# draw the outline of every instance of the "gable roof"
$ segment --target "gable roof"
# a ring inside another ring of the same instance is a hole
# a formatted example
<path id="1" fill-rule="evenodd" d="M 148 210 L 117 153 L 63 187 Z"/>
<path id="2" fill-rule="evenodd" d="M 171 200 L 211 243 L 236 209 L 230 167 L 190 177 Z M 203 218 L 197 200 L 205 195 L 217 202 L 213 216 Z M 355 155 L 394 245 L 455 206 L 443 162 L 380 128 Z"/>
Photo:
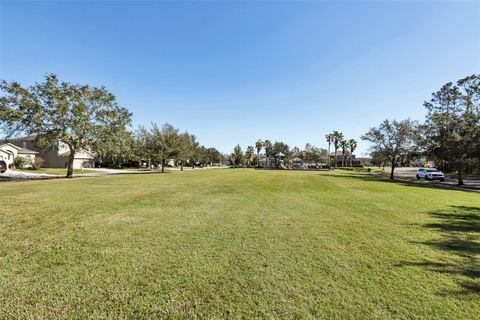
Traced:
<path id="1" fill-rule="evenodd" d="M 17 153 L 24 154 L 38 154 L 38 152 L 28 149 L 20 147 L 17 146 L 11 143 L 5 143 L 0 145 L 0 151 L 2 147 L 9 146 L 15 149 L 17 149 Z"/>
<path id="2" fill-rule="evenodd" d="M 343 156 L 343 152 L 342 154 L 341 150 L 338 150 L 337 152 L 337 156 Z M 331 152 L 330 155 L 331 156 L 335 156 L 335 152 Z M 348 152 L 348 155 L 350 155 L 350 152 Z"/>
<path id="3" fill-rule="evenodd" d="M 4 140 L 11 141 L 32 141 L 37 137 L 33 135 L 30 136 L 18 137 L 8 138 L 10 139 L 6 139 Z"/>
<path id="4" fill-rule="evenodd" d="M 18 151 L 19 154 L 38 154 L 39 152 L 31 150 L 26 148 L 22 148 L 20 147 Z"/>
<path id="5" fill-rule="evenodd" d="M 9 146 L 14 148 L 18 150 L 21 149 L 21 148 L 11 143 L 2 143 L 4 144 L 0 144 L 0 148 L 4 147 L 5 146 Z"/>

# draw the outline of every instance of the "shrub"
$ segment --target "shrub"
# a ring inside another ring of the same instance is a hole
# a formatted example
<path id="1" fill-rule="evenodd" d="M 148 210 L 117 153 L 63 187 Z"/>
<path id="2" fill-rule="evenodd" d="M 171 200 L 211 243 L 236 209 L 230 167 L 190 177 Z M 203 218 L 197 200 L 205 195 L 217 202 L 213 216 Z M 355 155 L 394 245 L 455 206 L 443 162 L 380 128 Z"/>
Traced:
<path id="1" fill-rule="evenodd" d="M 31 163 L 30 159 L 24 157 L 18 156 L 14 159 L 14 167 L 17 169 L 22 169 L 31 164 Z"/>
<path id="2" fill-rule="evenodd" d="M 34 170 L 38 170 L 42 168 L 45 162 L 45 161 L 42 157 L 38 156 L 35 159 L 35 163 L 32 164 L 32 169 Z"/>

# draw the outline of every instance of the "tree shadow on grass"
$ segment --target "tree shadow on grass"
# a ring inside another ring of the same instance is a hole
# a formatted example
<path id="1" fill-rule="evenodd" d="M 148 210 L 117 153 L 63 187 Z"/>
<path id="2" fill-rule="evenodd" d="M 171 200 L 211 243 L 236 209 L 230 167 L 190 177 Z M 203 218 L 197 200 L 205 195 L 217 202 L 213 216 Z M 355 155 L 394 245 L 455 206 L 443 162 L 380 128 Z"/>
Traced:
<path id="1" fill-rule="evenodd" d="M 447 273 L 457 277 L 462 290 L 451 292 L 445 292 L 442 294 L 480 294 L 480 207 L 460 206 L 451 206 L 448 211 L 438 211 L 428 213 L 431 217 L 437 220 L 436 222 L 423 225 L 424 228 L 432 229 L 438 231 L 440 238 L 419 243 L 435 249 L 440 250 L 455 256 L 454 262 L 431 261 L 403 262 L 397 265 L 400 267 L 422 267 L 432 272 Z"/>
<path id="2" fill-rule="evenodd" d="M 462 290 L 453 292 L 448 292 L 442 293 L 455 295 L 462 294 L 480 294 L 480 207 L 468 206 L 452 206 L 447 209 L 428 213 L 436 221 L 424 225 L 422 227 L 437 231 L 440 237 L 429 241 L 419 243 L 428 246 L 437 250 L 443 251 L 451 256 L 455 256 L 454 262 L 428 261 L 401 262 L 396 266 L 403 267 L 422 267 L 430 271 L 442 273 L 447 273 L 453 275 L 457 278 Z M 389 178 L 382 175 L 367 174 L 356 172 L 339 174 L 332 171 L 328 176 L 337 178 L 356 179 L 364 181 L 389 182 Z M 478 191 L 460 188 L 449 185 L 433 184 L 428 183 L 426 184 L 401 180 L 395 180 L 394 183 L 411 187 L 422 188 L 451 189 L 466 192 L 473 192 L 478 193 Z"/>
<path id="3" fill-rule="evenodd" d="M 330 177 L 339 178 L 350 179 L 348 178 L 355 179 L 356 179 L 364 181 L 375 181 L 379 182 L 381 181 L 386 182 L 390 181 L 388 179 L 381 175 L 372 174 L 368 174 L 361 172 L 350 172 L 346 171 L 342 172 L 331 171 L 326 174 L 326 176 Z M 324 174 L 319 174 L 325 176 L 325 172 Z"/>

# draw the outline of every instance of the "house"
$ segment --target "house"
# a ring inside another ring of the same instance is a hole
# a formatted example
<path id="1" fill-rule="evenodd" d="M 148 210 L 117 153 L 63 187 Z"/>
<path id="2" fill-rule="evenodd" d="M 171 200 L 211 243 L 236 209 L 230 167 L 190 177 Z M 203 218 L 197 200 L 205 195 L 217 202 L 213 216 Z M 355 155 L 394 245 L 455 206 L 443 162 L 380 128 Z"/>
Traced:
<path id="1" fill-rule="evenodd" d="M 346 163 L 345 164 L 344 162 L 345 166 L 350 166 L 351 160 L 353 166 L 362 166 L 362 162 L 357 159 L 356 158 L 355 154 L 351 155 L 350 154 L 346 154 L 345 159 Z M 337 166 L 342 166 L 343 159 L 343 155 L 341 151 L 340 150 L 337 154 L 336 160 Z M 332 159 L 332 163 L 333 162 L 335 158 L 335 154 L 333 151 L 331 154 L 330 152 L 330 158 Z"/>
<path id="2" fill-rule="evenodd" d="M 360 157 L 355 159 L 357 160 L 364 166 L 372 166 L 372 158 L 368 157 Z"/>
<path id="3" fill-rule="evenodd" d="M 29 160 L 30 164 L 26 166 L 30 166 L 35 163 L 36 157 L 39 153 L 36 151 L 21 147 L 18 146 L 11 143 L 0 143 L 0 160 L 6 161 L 8 168 L 12 167 L 15 157 L 23 157 Z"/>
<path id="4" fill-rule="evenodd" d="M 48 168 L 66 168 L 68 163 L 70 152 L 68 145 L 61 141 L 57 140 L 49 146 L 45 148 L 38 147 L 35 143 L 35 137 L 31 136 L 26 137 L 21 137 L 8 140 L 9 143 L 18 147 L 25 149 L 29 149 L 37 152 L 37 155 L 41 157 L 44 161 L 43 167 Z M 96 156 L 91 150 L 81 150 L 76 152 L 73 165 L 74 169 L 89 168 L 95 167 L 95 162 Z"/>

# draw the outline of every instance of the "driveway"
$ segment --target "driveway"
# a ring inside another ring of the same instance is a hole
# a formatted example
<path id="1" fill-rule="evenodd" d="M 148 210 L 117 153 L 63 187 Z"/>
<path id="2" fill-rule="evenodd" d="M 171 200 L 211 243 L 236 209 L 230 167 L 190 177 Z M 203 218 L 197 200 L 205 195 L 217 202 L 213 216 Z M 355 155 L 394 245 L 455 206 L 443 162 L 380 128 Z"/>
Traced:
<path id="1" fill-rule="evenodd" d="M 19 180 L 38 179 L 48 179 L 56 176 L 44 173 L 38 173 L 21 171 L 11 170 L 7 170 L 6 172 L 2 174 L 0 172 L 0 181 L 3 180 Z"/>
<path id="2" fill-rule="evenodd" d="M 23 180 L 49 179 L 56 178 L 63 178 L 64 175 L 53 174 L 41 173 L 30 172 L 26 171 L 8 170 L 6 172 L 0 175 L 0 181 Z M 89 168 L 88 171 L 96 171 L 89 173 L 79 173 L 72 175 L 75 177 L 90 177 L 104 175 L 127 174 L 133 174 L 150 173 L 148 172 L 137 171 L 131 170 L 121 170 L 102 168 L 95 169 Z"/>

